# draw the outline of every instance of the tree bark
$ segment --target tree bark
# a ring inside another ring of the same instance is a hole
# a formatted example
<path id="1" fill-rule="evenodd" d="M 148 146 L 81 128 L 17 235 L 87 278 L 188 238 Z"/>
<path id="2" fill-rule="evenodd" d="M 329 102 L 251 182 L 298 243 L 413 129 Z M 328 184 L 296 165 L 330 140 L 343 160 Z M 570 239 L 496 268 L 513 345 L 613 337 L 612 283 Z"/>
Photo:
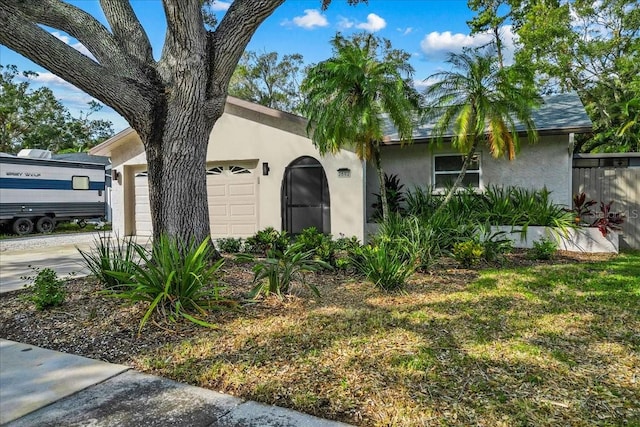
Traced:
<path id="1" fill-rule="evenodd" d="M 389 217 L 389 208 L 388 204 L 386 187 L 385 182 L 384 171 L 381 164 L 381 156 L 379 144 L 373 143 L 373 153 L 374 165 L 376 169 L 378 175 L 380 191 L 380 195 L 382 207 L 382 218 L 385 222 Z"/>
<path id="2" fill-rule="evenodd" d="M 206 156 L 208 139 L 211 128 L 207 120 L 202 120 L 201 114 L 196 111 L 184 111 L 176 104 L 167 107 L 167 120 L 163 123 L 158 122 L 153 125 L 162 128 L 159 137 L 148 136 L 144 142 L 147 159 L 150 203 L 154 240 L 165 234 L 185 243 L 200 243 L 210 235 L 206 180 Z"/>

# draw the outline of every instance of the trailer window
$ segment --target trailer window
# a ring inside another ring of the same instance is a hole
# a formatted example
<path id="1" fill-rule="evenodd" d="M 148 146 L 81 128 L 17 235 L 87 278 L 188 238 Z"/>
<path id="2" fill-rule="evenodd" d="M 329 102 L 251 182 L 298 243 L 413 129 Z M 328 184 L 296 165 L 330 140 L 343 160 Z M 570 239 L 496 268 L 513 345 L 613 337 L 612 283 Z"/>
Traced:
<path id="1" fill-rule="evenodd" d="M 72 179 L 72 189 L 75 190 L 89 190 L 90 186 L 90 181 L 88 176 L 73 176 Z"/>

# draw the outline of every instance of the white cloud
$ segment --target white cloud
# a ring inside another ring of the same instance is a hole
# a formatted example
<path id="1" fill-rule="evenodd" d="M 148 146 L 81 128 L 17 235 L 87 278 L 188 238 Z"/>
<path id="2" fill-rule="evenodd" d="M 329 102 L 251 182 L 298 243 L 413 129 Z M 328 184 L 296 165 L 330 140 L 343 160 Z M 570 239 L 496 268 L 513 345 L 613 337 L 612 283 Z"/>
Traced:
<path id="1" fill-rule="evenodd" d="M 215 2 L 211 5 L 211 9 L 214 11 L 224 11 L 228 10 L 231 5 L 231 3 L 230 2 L 222 1 L 213 1 Z"/>
<path id="2" fill-rule="evenodd" d="M 414 30 L 414 28 L 412 27 L 409 27 L 405 28 L 397 28 L 397 31 L 401 33 L 404 37 L 405 36 L 413 32 Z"/>
<path id="3" fill-rule="evenodd" d="M 337 25 L 340 30 L 344 30 L 352 28 L 355 24 L 355 22 L 348 19 L 348 18 L 340 16 L 339 21 Z"/>
<path id="4" fill-rule="evenodd" d="M 443 32 L 433 32 L 426 35 L 420 44 L 422 52 L 427 60 L 442 60 L 449 52 L 460 53 L 465 48 L 476 48 L 487 45 L 493 41 L 493 36 L 488 32 L 471 35 L 458 33 L 454 34 L 449 31 Z M 514 45 L 518 35 L 513 33 L 511 25 L 506 25 L 500 28 L 500 33 L 503 43 L 503 52 L 507 65 L 513 61 Z"/>
<path id="5" fill-rule="evenodd" d="M 414 79 L 413 83 L 415 88 L 420 91 L 422 91 L 426 89 L 428 87 L 441 80 L 439 78 L 428 76 L 427 78 L 422 80 Z M 434 73 L 440 72 L 444 70 L 440 68 L 437 68 Z"/>
<path id="6" fill-rule="evenodd" d="M 370 32 L 376 32 L 386 27 L 386 21 L 382 18 L 374 13 L 370 13 L 367 17 L 367 23 L 361 23 L 356 25 L 356 28 L 364 30 Z"/>
<path id="7" fill-rule="evenodd" d="M 56 31 L 51 33 L 55 37 L 76 50 L 88 57 L 95 60 L 94 56 L 91 53 L 83 44 L 79 42 L 71 44 L 71 39 L 69 36 L 61 34 Z"/>
<path id="8" fill-rule="evenodd" d="M 45 86 L 56 86 L 63 87 L 67 89 L 76 89 L 74 86 L 58 76 L 52 73 L 48 72 L 40 72 L 37 76 L 28 78 L 29 80 L 34 82 L 39 83 Z"/>
<path id="9" fill-rule="evenodd" d="M 281 25 L 293 25 L 309 30 L 311 30 L 317 27 L 325 27 L 329 25 L 329 23 L 325 15 L 321 14 L 317 9 L 306 9 L 303 16 L 298 16 L 293 18 L 292 22 L 287 20 L 283 21 Z"/>

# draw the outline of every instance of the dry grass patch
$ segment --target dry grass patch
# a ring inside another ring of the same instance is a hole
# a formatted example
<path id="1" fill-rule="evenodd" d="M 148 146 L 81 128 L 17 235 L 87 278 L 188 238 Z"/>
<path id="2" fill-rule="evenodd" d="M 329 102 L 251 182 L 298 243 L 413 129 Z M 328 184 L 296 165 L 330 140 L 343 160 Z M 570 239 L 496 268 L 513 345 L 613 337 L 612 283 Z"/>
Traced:
<path id="1" fill-rule="evenodd" d="M 98 296 L 91 282 L 77 281 L 69 283 L 70 300 L 58 311 L 38 313 L 14 295 L 1 296 L 0 333 L 2 337 L 131 365 L 140 370 L 262 402 L 284 406 L 320 416 L 365 426 L 405 425 L 640 425 L 640 254 L 583 263 L 564 257 L 559 262 L 476 271 L 441 268 L 428 275 L 416 275 L 403 292 L 387 294 L 356 278 L 337 274 L 319 274 L 312 277 L 323 297 L 317 298 L 305 291 L 280 301 L 274 297 L 236 311 L 214 313 L 206 320 L 216 324 L 216 329 L 205 329 L 189 324 L 147 326 L 141 337 L 136 337 L 137 321 L 145 307 L 123 308 L 119 302 Z M 227 263 L 225 277 L 232 295 L 241 296 L 250 289 L 250 265 Z"/>

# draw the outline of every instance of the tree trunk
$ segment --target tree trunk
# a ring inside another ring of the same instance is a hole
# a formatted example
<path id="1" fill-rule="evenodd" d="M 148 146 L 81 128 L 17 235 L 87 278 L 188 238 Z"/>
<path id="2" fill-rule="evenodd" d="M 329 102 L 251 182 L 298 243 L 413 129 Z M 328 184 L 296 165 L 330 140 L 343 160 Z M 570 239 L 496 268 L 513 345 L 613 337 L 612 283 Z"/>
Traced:
<path id="1" fill-rule="evenodd" d="M 206 182 L 206 156 L 209 135 L 213 125 L 197 107 L 184 108 L 182 104 L 167 105 L 166 121 L 154 121 L 152 135 L 143 139 L 147 156 L 150 205 L 152 216 L 153 237 L 155 241 L 164 233 L 181 242 L 199 244 L 210 236 L 210 230 Z"/>
<path id="2" fill-rule="evenodd" d="M 478 142 L 478 138 L 474 136 L 474 139 L 471 148 L 465 157 L 460 173 L 453 184 L 450 190 L 441 204 L 436 211 L 436 212 L 444 208 L 450 201 L 455 193 L 456 189 L 459 187 L 463 180 L 469 165 L 477 149 Z"/>
<path id="3" fill-rule="evenodd" d="M 500 69 L 504 68 L 503 56 L 502 47 L 502 41 L 500 37 L 499 31 L 499 27 L 497 25 L 493 27 L 493 31 L 496 44 L 497 55 Z"/>
<path id="4" fill-rule="evenodd" d="M 382 207 L 382 218 L 385 222 L 389 217 L 389 208 L 387 199 L 387 195 L 385 183 L 384 171 L 381 164 L 381 156 L 380 149 L 379 145 L 374 143 L 373 146 L 373 153 L 374 165 L 376 169 L 378 175 L 380 190 L 380 195 Z"/>

